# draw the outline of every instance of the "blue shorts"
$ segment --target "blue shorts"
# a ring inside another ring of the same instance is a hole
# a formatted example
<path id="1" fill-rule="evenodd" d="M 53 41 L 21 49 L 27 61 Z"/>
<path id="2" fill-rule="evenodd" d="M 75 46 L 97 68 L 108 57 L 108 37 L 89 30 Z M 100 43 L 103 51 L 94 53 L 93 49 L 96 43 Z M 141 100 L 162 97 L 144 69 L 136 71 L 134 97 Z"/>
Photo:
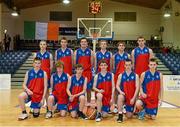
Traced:
<path id="1" fill-rule="evenodd" d="M 52 105 L 56 105 L 57 104 L 57 110 L 63 110 L 67 111 L 68 109 L 67 104 L 58 104 L 57 102 L 59 101 L 57 99 L 53 94 L 49 95 L 54 97 L 54 104 Z"/>
<path id="2" fill-rule="evenodd" d="M 101 110 L 104 112 L 107 112 L 107 114 L 110 110 L 110 106 L 102 106 Z"/>
<path id="3" fill-rule="evenodd" d="M 28 94 L 25 90 L 25 94 L 26 93 L 28 97 L 25 101 L 25 103 L 27 103 L 31 101 L 31 103 L 30 108 L 35 109 L 40 109 L 42 105 L 41 104 L 40 102 L 32 102 L 31 100 L 31 96 L 29 95 Z"/>
<path id="4" fill-rule="evenodd" d="M 79 104 L 78 104 L 74 106 L 70 109 L 69 108 L 69 112 L 77 111 L 76 112 L 79 110 Z"/>
<path id="5" fill-rule="evenodd" d="M 157 108 L 147 108 L 146 104 L 143 100 L 143 99 L 140 98 L 141 102 L 142 101 L 144 109 L 145 109 L 145 113 L 149 115 L 157 115 L 158 110 L 158 106 Z"/>
<path id="6" fill-rule="evenodd" d="M 145 110 L 146 114 L 151 115 L 157 115 L 158 109 L 159 108 L 146 108 L 145 106 Z"/>
<path id="7" fill-rule="evenodd" d="M 131 114 L 134 110 L 134 106 L 126 105 L 125 103 L 125 106 L 126 112 L 131 112 Z"/>

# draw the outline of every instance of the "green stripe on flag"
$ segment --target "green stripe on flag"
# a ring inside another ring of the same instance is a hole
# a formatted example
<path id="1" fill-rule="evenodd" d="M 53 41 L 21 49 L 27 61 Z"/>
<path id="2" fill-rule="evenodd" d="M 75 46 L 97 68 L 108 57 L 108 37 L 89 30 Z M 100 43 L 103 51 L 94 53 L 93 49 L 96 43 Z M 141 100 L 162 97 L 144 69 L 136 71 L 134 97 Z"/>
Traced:
<path id="1" fill-rule="evenodd" d="M 35 21 L 24 21 L 24 39 L 35 39 Z"/>

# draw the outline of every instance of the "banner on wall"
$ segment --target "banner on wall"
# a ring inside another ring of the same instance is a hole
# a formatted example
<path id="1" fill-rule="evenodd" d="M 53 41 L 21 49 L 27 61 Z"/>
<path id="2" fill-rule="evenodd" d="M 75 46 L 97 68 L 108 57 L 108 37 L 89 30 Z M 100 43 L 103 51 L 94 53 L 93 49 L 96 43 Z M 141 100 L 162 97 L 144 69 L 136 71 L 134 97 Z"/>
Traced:
<path id="1" fill-rule="evenodd" d="M 163 86 L 165 91 L 180 91 L 180 75 L 164 75 L 163 78 Z"/>
<path id="2" fill-rule="evenodd" d="M 59 35 L 70 36 L 76 36 L 77 34 L 77 27 L 62 27 L 60 28 L 59 29 Z M 84 28 L 80 28 L 80 30 L 83 34 L 84 32 Z"/>
<path id="3" fill-rule="evenodd" d="M 38 22 L 30 21 L 24 21 L 24 38 L 26 39 L 30 39 L 34 40 L 32 39 L 43 40 L 58 40 L 59 29 L 59 25 L 60 24 L 51 22 L 47 23 Z"/>

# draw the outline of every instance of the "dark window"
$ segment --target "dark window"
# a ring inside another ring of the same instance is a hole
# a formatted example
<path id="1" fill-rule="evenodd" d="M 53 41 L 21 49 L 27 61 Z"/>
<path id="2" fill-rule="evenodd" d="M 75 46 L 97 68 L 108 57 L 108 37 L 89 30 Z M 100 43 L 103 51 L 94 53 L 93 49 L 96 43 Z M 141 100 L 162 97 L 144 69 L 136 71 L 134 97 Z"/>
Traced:
<path id="1" fill-rule="evenodd" d="M 134 21 L 132 22 L 136 21 L 136 12 L 114 12 L 114 21 Z"/>
<path id="2" fill-rule="evenodd" d="M 66 12 L 62 11 L 64 12 L 60 11 L 51 11 L 50 14 L 50 21 L 72 21 L 72 12 Z"/>

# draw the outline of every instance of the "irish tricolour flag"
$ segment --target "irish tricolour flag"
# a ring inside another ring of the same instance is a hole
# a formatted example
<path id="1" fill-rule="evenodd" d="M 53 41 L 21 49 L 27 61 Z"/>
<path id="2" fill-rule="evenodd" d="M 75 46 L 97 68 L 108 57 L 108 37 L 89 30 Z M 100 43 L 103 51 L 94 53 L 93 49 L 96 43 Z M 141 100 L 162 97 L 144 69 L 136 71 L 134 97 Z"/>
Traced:
<path id="1" fill-rule="evenodd" d="M 58 40 L 59 30 L 59 24 L 57 23 L 52 22 L 46 23 L 39 22 L 29 21 L 24 21 L 24 38 L 27 39 L 45 40 Z"/>

